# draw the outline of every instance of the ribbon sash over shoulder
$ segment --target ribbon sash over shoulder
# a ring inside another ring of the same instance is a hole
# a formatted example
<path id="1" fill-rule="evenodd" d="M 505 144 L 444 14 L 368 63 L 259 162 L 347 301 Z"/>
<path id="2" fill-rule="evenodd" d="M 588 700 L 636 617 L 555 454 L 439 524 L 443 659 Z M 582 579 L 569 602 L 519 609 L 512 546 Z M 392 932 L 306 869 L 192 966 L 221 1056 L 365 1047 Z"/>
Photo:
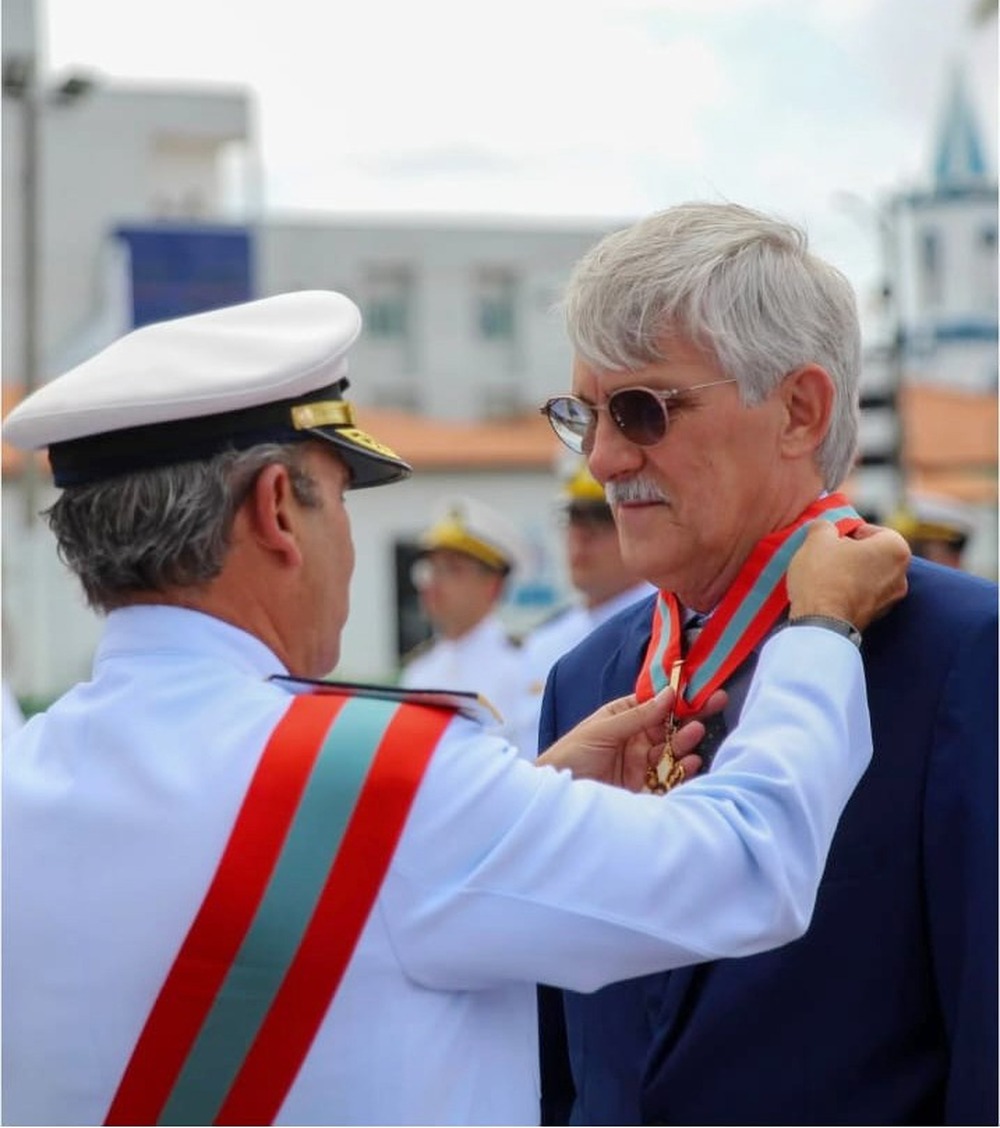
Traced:
<path id="1" fill-rule="evenodd" d="M 107 1114 L 105 1124 L 271 1124 L 279 1111 L 334 996 L 380 888 L 428 761 L 454 712 L 411 703 L 331 695 L 295 696 L 264 750 L 206 896 L 152 1008 Z"/>

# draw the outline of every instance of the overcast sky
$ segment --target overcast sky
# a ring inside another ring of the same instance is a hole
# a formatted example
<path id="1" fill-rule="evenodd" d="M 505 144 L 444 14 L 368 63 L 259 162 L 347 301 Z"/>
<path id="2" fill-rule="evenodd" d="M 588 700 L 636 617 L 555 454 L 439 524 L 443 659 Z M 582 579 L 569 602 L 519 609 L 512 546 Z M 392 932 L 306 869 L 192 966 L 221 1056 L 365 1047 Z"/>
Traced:
<path id="1" fill-rule="evenodd" d="M 996 18 L 976 30 L 971 23 L 972 0 L 382 0 L 43 0 L 48 65 L 54 75 L 71 67 L 90 69 L 110 79 L 240 84 L 253 91 L 265 208 L 270 211 L 405 212 L 629 219 L 689 198 L 734 199 L 806 222 L 818 250 L 834 259 L 864 291 L 878 272 L 871 207 L 895 190 L 928 182 L 936 124 L 954 67 L 964 60 L 992 163 L 997 132 Z"/>

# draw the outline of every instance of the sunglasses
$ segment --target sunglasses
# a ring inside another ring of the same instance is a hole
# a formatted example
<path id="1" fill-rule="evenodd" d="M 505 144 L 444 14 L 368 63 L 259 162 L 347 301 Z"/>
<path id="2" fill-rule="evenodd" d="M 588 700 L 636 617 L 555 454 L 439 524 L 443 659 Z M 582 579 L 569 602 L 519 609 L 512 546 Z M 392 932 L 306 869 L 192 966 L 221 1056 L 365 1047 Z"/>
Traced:
<path id="1" fill-rule="evenodd" d="M 557 437 L 576 454 L 589 454 L 593 447 L 599 412 L 606 410 L 621 433 L 629 441 L 640 446 L 653 446 L 665 437 L 669 425 L 668 403 L 680 396 L 703 389 L 737 382 L 734 377 L 695 385 L 689 388 L 660 391 L 644 387 L 621 388 L 611 393 L 604 404 L 592 404 L 570 394 L 551 397 L 539 410 L 547 417 Z"/>

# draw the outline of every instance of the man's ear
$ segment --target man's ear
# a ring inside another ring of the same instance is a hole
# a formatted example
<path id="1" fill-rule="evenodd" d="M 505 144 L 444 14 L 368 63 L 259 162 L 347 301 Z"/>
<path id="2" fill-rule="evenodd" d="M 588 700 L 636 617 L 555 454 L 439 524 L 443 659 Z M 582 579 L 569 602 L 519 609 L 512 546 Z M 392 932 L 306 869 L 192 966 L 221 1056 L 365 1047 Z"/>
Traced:
<path id="1" fill-rule="evenodd" d="M 824 368 L 811 363 L 790 373 L 782 380 L 781 391 L 786 411 L 785 425 L 781 438 L 781 452 L 790 459 L 813 455 L 826 437 L 832 416 L 835 393 L 834 382 Z"/>
<path id="2" fill-rule="evenodd" d="M 251 534 L 261 548 L 278 556 L 283 563 L 294 566 L 301 565 L 303 556 L 295 530 L 296 503 L 293 492 L 291 479 L 287 467 L 278 463 L 270 463 L 258 474 L 253 487 L 245 503 Z"/>

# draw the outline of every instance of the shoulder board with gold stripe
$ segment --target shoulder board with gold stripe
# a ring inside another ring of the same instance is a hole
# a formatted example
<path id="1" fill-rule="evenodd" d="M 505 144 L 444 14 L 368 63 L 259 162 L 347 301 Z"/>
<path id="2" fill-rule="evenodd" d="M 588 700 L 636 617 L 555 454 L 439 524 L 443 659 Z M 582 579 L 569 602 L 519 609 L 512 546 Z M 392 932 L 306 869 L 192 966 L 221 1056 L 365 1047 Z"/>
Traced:
<path id="1" fill-rule="evenodd" d="M 502 717 L 485 697 L 471 692 L 424 688 L 408 688 L 397 686 L 386 686 L 275 675 L 268 680 L 294 694 L 314 694 L 372 698 L 402 703 L 420 704 L 449 709 L 473 721 L 488 726 L 502 722 Z"/>

